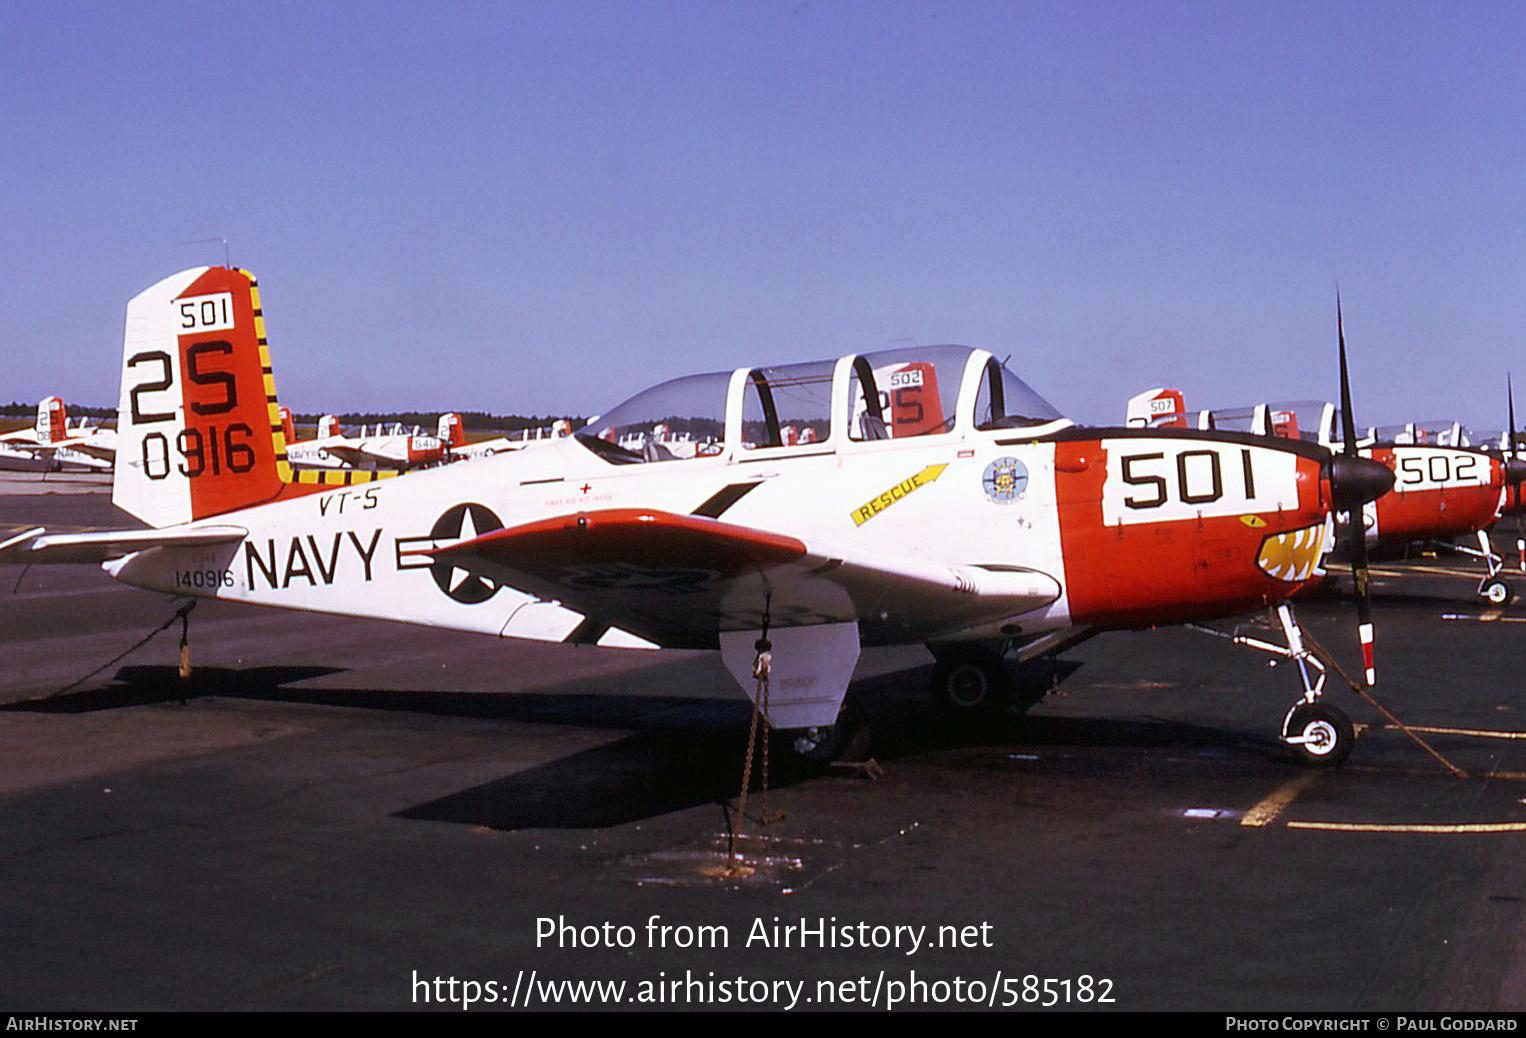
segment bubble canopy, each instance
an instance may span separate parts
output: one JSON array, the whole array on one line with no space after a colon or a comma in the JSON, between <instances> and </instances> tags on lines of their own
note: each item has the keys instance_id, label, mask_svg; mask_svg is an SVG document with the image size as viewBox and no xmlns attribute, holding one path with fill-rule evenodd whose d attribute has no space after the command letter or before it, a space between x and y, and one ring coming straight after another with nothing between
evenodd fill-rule
<instances>
[{"instance_id":1,"label":"bubble canopy","mask_svg":"<svg viewBox=\"0 0 1526 1038\"><path fill-rule=\"evenodd\" d=\"M928 346L848 355L840 359L685 376L647 389L591 422L576 434L580 443L612 464L628 464L682 460L757 451L827 451L854 444L1011 430L1042 436L1072 424L987 351L963 346Z\"/></svg>"}]
</instances>

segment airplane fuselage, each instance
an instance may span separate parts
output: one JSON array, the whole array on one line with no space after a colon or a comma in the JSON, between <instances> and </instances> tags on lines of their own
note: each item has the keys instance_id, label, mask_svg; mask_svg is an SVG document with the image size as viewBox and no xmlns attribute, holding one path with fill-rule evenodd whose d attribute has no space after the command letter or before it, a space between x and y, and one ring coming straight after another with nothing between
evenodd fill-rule
<instances>
[{"instance_id":1,"label":"airplane fuselage","mask_svg":"<svg viewBox=\"0 0 1526 1038\"><path fill-rule=\"evenodd\" d=\"M1055 576L1062 590L1053 603L978 631L941 632L943 636L1022 637L1069 626L1138 627L1244 612L1283 600L1314 574L1326 544L1320 451L1223 434L1072 430L1046 440L998 431L731 453L656 464L610 465L574 440L548 441L508 455L376 483L339 488L219 517L249 530L242 543L210 549L159 548L109 565L120 580L156 590L355 616L388 618L466 631L559 640L575 633L583 616L435 562L429 552L490 531L565 514L638 507L690 515L936 563L1031 569ZM694 575L665 561L598 578L641 582L658 594L681 594ZM858 617L865 644L905 641L915 618L862 612ZM755 610L717 618L719 629L747 629L759 623ZM823 622L803 606L772 618L775 625ZM605 644L638 644L614 633Z\"/></svg>"},{"instance_id":2,"label":"airplane fuselage","mask_svg":"<svg viewBox=\"0 0 1526 1038\"><path fill-rule=\"evenodd\" d=\"M1363 517L1368 541L1393 546L1428 540L1443 540L1470 534L1488 527L1498 516L1507 491L1502 462L1481 451L1429 445L1381 445L1359 452L1395 471L1394 489L1366 506Z\"/></svg>"}]
</instances>

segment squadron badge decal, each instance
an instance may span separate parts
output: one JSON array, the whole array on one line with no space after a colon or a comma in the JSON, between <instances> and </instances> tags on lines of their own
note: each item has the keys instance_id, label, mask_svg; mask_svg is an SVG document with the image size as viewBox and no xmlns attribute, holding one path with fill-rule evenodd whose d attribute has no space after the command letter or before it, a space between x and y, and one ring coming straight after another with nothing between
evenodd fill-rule
<instances>
[{"instance_id":1,"label":"squadron badge decal","mask_svg":"<svg viewBox=\"0 0 1526 1038\"><path fill-rule=\"evenodd\" d=\"M986 467L982 479L984 491L987 498L994 503L1005 505L1010 504L1024 496L1028 482L1028 473L1024 464L1016 458L1003 457L995 460Z\"/></svg>"}]
</instances>

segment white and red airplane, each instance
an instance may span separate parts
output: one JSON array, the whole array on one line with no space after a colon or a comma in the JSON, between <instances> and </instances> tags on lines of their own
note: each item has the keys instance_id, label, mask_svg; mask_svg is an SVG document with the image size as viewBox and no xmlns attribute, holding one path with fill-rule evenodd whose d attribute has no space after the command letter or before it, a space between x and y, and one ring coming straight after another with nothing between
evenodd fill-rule
<instances>
[{"instance_id":1,"label":"white and red airplane","mask_svg":"<svg viewBox=\"0 0 1526 1038\"><path fill-rule=\"evenodd\" d=\"M1499 516L1511 489L1526 479L1526 463L1470 446L1459 423L1440 421L1370 429L1357 440L1359 455L1377 461L1395 473L1394 489L1363 506L1362 521L1367 546L1395 548L1417 543L1476 537L1479 549L1459 545L1458 549L1486 560L1486 571L1478 584L1478 594L1492 604L1504 604L1514 597L1513 589L1501 578L1502 560L1493 550L1486 530ZM1339 409L1330 402L1304 401L1189 413L1186 422L1200 429L1237 432L1309 441L1339 450L1344 442ZM1152 394L1178 394L1173 390L1154 390L1129 400L1130 421L1142 413Z\"/></svg>"},{"instance_id":2,"label":"white and red airplane","mask_svg":"<svg viewBox=\"0 0 1526 1038\"><path fill-rule=\"evenodd\" d=\"M450 459L448 443L444 438L415 431L382 432L379 425L375 435L348 436L343 433L335 415L324 415L319 418L316 438L308 441L287 441L289 462L298 469L350 469L367 472L386 471L399 473L443 463Z\"/></svg>"},{"instance_id":3,"label":"white and red airplane","mask_svg":"<svg viewBox=\"0 0 1526 1038\"><path fill-rule=\"evenodd\" d=\"M1459 545L1460 549L1485 560L1486 570L1478 585L1478 594L1493 605L1503 605L1515 598L1513 588L1501 576L1503 562L1490 543L1488 528L1497 521L1513 487L1518 487L1526 475L1526 462L1465 445L1456 423L1429 423L1430 430L1414 425L1375 429L1372 445L1363 453L1394 470L1396 477L1394 489L1364 509L1364 521L1370 541L1393 545L1475 536L1480 546L1475 550Z\"/></svg>"},{"instance_id":4,"label":"white and red airplane","mask_svg":"<svg viewBox=\"0 0 1526 1038\"><path fill-rule=\"evenodd\" d=\"M452 412L441 415L438 421L437 438L445 444L445 461L475 460L521 449L532 441L527 433L525 438L496 437L473 442L468 440L460 414ZM548 436L563 436L571 434L567 420L558 420L544 431Z\"/></svg>"},{"instance_id":5,"label":"white and red airplane","mask_svg":"<svg viewBox=\"0 0 1526 1038\"><path fill-rule=\"evenodd\" d=\"M0 435L0 469L20 469L50 471L65 470L110 472L115 457L116 431L92 426L83 418L72 429L68 423L66 408L61 397L49 396L40 400L34 427Z\"/></svg>"},{"instance_id":6,"label":"white and red airplane","mask_svg":"<svg viewBox=\"0 0 1526 1038\"><path fill-rule=\"evenodd\" d=\"M797 748L831 754L845 735L838 716L862 645L925 643L936 656L935 691L971 708L997 702L1007 679L1003 650L1022 660L1056 652L1100 630L1144 628L1274 609L1288 644L1263 647L1299 661L1304 690L1283 720L1282 736L1310 764L1338 764L1353 743L1350 720L1322 697L1324 668L1305 647L1287 600L1319 577L1336 507L1359 506L1392 483L1388 469L1305 442L1191 430L1078 429L985 350L956 346L911 348L676 378L631 397L581 433L482 460L378 482L379 473L295 470L288 459L254 278L234 268L197 268L163 279L128 304L114 503L151 528L69 534L30 530L0 544L4 562L99 561L117 580L158 591L508 636L609 645L716 648L748 697L761 698L754 667L771 651L764 711L775 728L800 729ZM662 425L681 431L698 446L687 456L628 450L620 441Z\"/></svg>"}]
</instances>

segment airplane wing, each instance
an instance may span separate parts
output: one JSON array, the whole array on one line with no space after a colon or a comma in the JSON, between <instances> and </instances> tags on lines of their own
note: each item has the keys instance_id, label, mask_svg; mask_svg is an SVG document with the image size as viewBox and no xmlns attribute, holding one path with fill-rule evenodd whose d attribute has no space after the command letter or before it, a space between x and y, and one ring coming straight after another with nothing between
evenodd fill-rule
<instances>
[{"instance_id":1,"label":"airplane wing","mask_svg":"<svg viewBox=\"0 0 1526 1038\"><path fill-rule=\"evenodd\" d=\"M380 469L404 471L411 467L410 462L404 459L379 453L348 445L327 445L324 449L331 455L342 461L345 465L355 468L361 468L369 464Z\"/></svg>"},{"instance_id":2,"label":"airplane wing","mask_svg":"<svg viewBox=\"0 0 1526 1038\"><path fill-rule=\"evenodd\" d=\"M28 452L34 455L43 455L50 454L63 443L50 443L46 444L28 440L9 440L4 442L4 446L13 450Z\"/></svg>"},{"instance_id":3,"label":"airplane wing","mask_svg":"<svg viewBox=\"0 0 1526 1038\"><path fill-rule=\"evenodd\" d=\"M236 542L244 538L248 532L243 528L229 525L217 525L192 528L93 531L49 534L43 526L29 529L0 540L0 562L29 564L36 563L98 563L150 548L206 546Z\"/></svg>"},{"instance_id":4,"label":"airplane wing","mask_svg":"<svg viewBox=\"0 0 1526 1038\"><path fill-rule=\"evenodd\" d=\"M116 458L116 448L85 440L75 441L65 441L54 445L58 447L65 447L101 461L114 462Z\"/></svg>"},{"instance_id":5,"label":"airplane wing","mask_svg":"<svg viewBox=\"0 0 1526 1038\"><path fill-rule=\"evenodd\" d=\"M103 469L115 462L115 449L82 442L58 441L47 444L40 444L24 442L7 442L4 446L9 449L25 452L38 461L51 464L57 456L60 450L70 450L86 456L85 458L66 458L69 464L89 465L92 461L101 463Z\"/></svg>"},{"instance_id":6,"label":"airplane wing","mask_svg":"<svg viewBox=\"0 0 1526 1038\"><path fill-rule=\"evenodd\" d=\"M953 566L906 557L840 550L789 536L701 517L648 510L616 509L574 514L500 530L432 552L434 557L471 573L553 600L585 614L591 621L616 626L667 647L715 647L719 632L759 629L766 601L772 629L857 621L873 642L893 634L898 641L929 640L1040 608L1057 599L1061 588L1053 576L1017 567Z\"/></svg>"}]
</instances>

